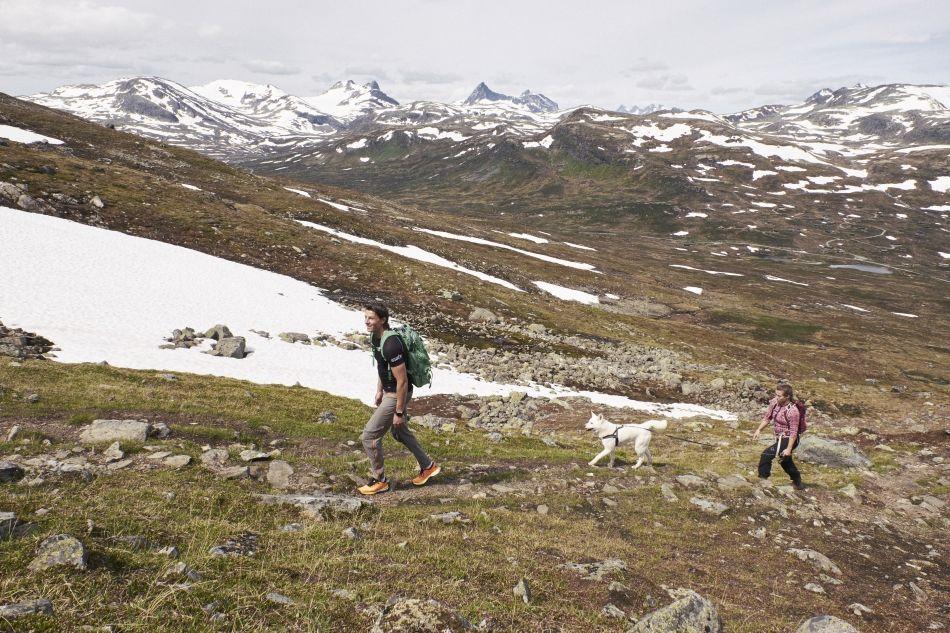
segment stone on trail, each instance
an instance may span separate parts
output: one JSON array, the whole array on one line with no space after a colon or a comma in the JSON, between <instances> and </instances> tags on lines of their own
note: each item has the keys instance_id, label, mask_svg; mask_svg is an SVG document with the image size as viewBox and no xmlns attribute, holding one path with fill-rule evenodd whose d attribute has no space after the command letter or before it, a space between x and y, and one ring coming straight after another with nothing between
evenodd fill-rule
<instances>
[{"instance_id":1,"label":"stone on trail","mask_svg":"<svg viewBox=\"0 0 950 633\"><path fill-rule=\"evenodd\" d=\"M737 474L733 474L717 479L717 486L720 490L728 492L736 491L751 488L751 483L741 475Z\"/></svg>"},{"instance_id":2,"label":"stone on trail","mask_svg":"<svg viewBox=\"0 0 950 633\"><path fill-rule=\"evenodd\" d=\"M269 495L265 494L257 495L261 502L268 505L291 505L300 508L303 515L307 517L319 520L341 517L352 517L362 512L371 510L375 508L372 502L364 498L346 495L328 494L298 495Z\"/></svg>"},{"instance_id":3,"label":"stone on trail","mask_svg":"<svg viewBox=\"0 0 950 633\"><path fill-rule=\"evenodd\" d=\"M249 476L250 472L247 466L233 466L216 471L216 474L223 479L240 479Z\"/></svg>"},{"instance_id":4,"label":"stone on trail","mask_svg":"<svg viewBox=\"0 0 950 633\"><path fill-rule=\"evenodd\" d=\"M57 534L46 539L38 546L36 558L29 564L29 569L36 571L42 571L57 566L71 566L84 571L87 567L88 554L82 543L77 539L67 534Z\"/></svg>"},{"instance_id":5,"label":"stone on trail","mask_svg":"<svg viewBox=\"0 0 950 633\"><path fill-rule=\"evenodd\" d=\"M51 615L53 612L53 607L51 601L44 599L1 605L0 606L0 620L11 620L33 615Z\"/></svg>"},{"instance_id":6,"label":"stone on trail","mask_svg":"<svg viewBox=\"0 0 950 633\"><path fill-rule=\"evenodd\" d=\"M17 482L25 476L25 472L23 468L13 462L5 461L0 461L0 483L11 482Z\"/></svg>"},{"instance_id":7,"label":"stone on trail","mask_svg":"<svg viewBox=\"0 0 950 633\"><path fill-rule=\"evenodd\" d=\"M109 420L101 419L95 420L80 432L80 443L108 443L125 441L145 444L152 426L145 420Z\"/></svg>"},{"instance_id":8,"label":"stone on trail","mask_svg":"<svg viewBox=\"0 0 950 633\"><path fill-rule=\"evenodd\" d=\"M475 630L457 611L442 603L431 599L425 600L413 598L392 597L388 600L370 633L456 633Z\"/></svg>"},{"instance_id":9,"label":"stone on trail","mask_svg":"<svg viewBox=\"0 0 950 633\"><path fill-rule=\"evenodd\" d=\"M840 576L842 572L828 557L821 553L811 549L804 549L790 548L786 551L795 556L802 561L811 563L814 567L820 571Z\"/></svg>"},{"instance_id":10,"label":"stone on trail","mask_svg":"<svg viewBox=\"0 0 950 633\"><path fill-rule=\"evenodd\" d=\"M830 615L815 616L804 622L797 628L795 633L860 633L857 629L845 621Z\"/></svg>"},{"instance_id":11,"label":"stone on trail","mask_svg":"<svg viewBox=\"0 0 950 633\"><path fill-rule=\"evenodd\" d=\"M627 630L627 633L668 633L672 632L681 633L721 633L723 629L721 619L714 604L692 590L684 589L678 589L670 593L674 598L674 602L645 616Z\"/></svg>"},{"instance_id":12,"label":"stone on trail","mask_svg":"<svg viewBox=\"0 0 950 633\"><path fill-rule=\"evenodd\" d=\"M718 517L730 509L728 505L712 500L701 497L693 497L689 500L692 505L696 506L704 512Z\"/></svg>"},{"instance_id":13,"label":"stone on trail","mask_svg":"<svg viewBox=\"0 0 950 633\"><path fill-rule=\"evenodd\" d=\"M867 468L872 462L854 445L847 442L806 434L800 442L799 446L796 450L796 456L800 457L803 461L840 468Z\"/></svg>"},{"instance_id":14,"label":"stone on trail","mask_svg":"<svg viewBox=\"0 0 950 633\"><path fill-rule=\"evenodd\" d=\"M227 450L223 449L210 449L203 452L200 457L201 461L205 466L213 469L222 466L228 460L229 454Z\"/></svg>"}]
</instances>

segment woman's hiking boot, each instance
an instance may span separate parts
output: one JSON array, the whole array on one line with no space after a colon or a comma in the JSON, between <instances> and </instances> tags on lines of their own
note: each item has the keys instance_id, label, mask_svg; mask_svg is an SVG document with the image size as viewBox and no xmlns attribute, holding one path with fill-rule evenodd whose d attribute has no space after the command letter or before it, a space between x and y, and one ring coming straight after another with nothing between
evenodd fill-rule
<instances>
[{"instance_id":1,"label":"woman's hiking boot","mask_svg":"<svg viewBox=\"0 0 950 633\"><path fill-rule=\"evenodd\" d=\"M442 471L439 465L433 461L428 467L421 470L419 474L410 481L416 486L421 486L426 484L429 479L437 475Z\"/></svg>"},{"instance_id":2,"label":"woman's hiking boot","mask_svg":"<svg viewBox=\"0 0 950 633\"><path fill-rule=\"evenodd\" d=\"M372 478L367 484L358 488L360 494L368 496L386 492L390 490L390 483L385 479L379 480L381 479Z\"/></svg>"}]
</instances>

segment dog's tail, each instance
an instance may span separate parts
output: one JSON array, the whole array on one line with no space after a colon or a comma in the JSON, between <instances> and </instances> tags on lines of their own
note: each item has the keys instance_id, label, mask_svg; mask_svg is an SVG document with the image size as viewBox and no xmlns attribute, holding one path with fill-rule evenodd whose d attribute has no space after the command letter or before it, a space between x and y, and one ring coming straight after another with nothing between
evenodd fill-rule
<instances>
[{"instance_id":1,"label":"dog's tail","mask_svg":"<svg viewBox=\"0 0 950 633\"><path fill-rule=\"evenodd\" d=\"M647 420L637 425L645 429L654 430L663 430L667 428L667 421L663 420L651 419L652 420Z\"/></svg>"}]
</instances>

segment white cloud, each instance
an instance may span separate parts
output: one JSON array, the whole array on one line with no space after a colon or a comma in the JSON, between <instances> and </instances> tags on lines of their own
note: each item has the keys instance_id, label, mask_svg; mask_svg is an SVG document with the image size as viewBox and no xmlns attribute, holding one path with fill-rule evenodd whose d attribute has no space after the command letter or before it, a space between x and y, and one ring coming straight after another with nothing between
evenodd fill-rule
<instances>
[{"instance_id":1,"label":"white cloud","mask_svg":"<svg viewBox=\"0 0 950 633\"><path fill-rule=\"evenodd\" d=\"M244 62L243 66L250 71L258 73L276 75L295 75L301 72L300 68L280 61L272 60L265 60L257 59Z\"/></svg>"}]
</instances>

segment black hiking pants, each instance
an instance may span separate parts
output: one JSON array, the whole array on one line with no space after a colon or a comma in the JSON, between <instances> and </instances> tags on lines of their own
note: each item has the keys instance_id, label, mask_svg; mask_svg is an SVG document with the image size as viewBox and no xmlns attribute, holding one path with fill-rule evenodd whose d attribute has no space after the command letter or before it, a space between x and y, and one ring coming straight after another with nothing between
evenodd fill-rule
<instances>
[{"instance_id":1,"label":"black hiking pants","mask_svg":"<svg viewBox=\"0 0 950 633\"><path fill-rule=\"evenodd\" d=\"M784 437L772 444L763 451L760 457L758 468L758 477L766 479L771 475L772 462L776 455L776 449L780 453L787 448L789 439L788 437ZM801 481L801 475L794 462L792 456L786 457L780 457L780 464L782 468L788 475L793 482L797 483ZM793 446L793 451L799 445L800 436L797 437ZM782 446L778 446L780 440Z\"/></svg>"}]
</instances>

